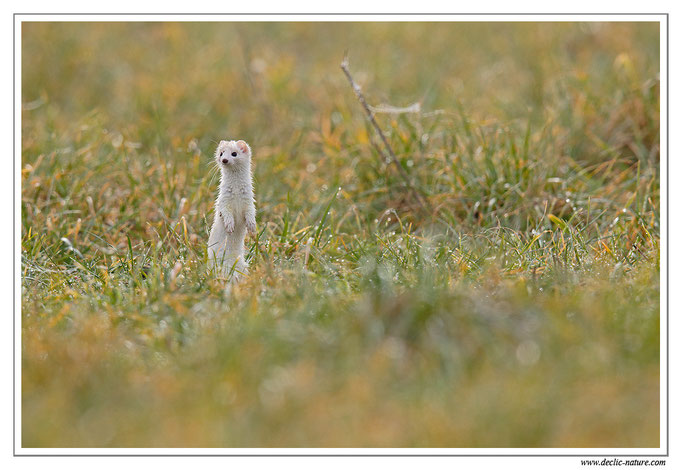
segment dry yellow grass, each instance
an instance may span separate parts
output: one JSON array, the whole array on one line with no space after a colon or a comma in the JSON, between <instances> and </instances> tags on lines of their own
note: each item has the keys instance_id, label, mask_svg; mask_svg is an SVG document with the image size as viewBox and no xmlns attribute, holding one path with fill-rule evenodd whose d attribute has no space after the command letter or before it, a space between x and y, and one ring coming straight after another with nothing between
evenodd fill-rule
<instances>
[{"instance_id":1,"label":"dry yellow grass","mask_svg":"<svg viewBox=\"0 0 682 470\"><path fill-rule=\"evenodd\" d=\"M659 443L659 62L657 23L329 23L23 23L22 28L22 445L28 447L205 447L657 447ZM222 138L245 138L254 150L259 236L247 242L253 274L226 299L221 282L207 274L205 248L217 180L210 154ZM377 116L409 178L434 208L424 215L394 169L376 151L376 139L338 65L348 49L352 72L372 105L406 106L419 100L422 113Z\"/></svg>"}]
</instances>

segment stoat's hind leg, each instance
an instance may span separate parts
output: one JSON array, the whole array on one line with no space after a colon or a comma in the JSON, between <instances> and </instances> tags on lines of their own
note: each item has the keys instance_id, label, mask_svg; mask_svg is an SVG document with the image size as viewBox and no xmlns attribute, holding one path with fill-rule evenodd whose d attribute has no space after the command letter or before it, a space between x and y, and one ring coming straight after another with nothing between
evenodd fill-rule
<instances>
[{"instance_id":1,"label":"stoat's hind leg","mask_svg":"<svg viewBox=\"0 0 682 470\"><path fill-rule=\"evenodd\" d=\"M236 260L231 263L227 266L227 272L228 282L233 283L239 282L243 279L248 275L248 264L244 261L242 256L238 256Z\"/></svg>"},{"instance_id":2,"label":"stoat's hind leg","mask_svg":"<svg viewBox=\"0 0 682 470\"><path fill-rule=\"evenodd\" d=\"M225 285L224 292L225 298L231 295L233 288L248 276L248 264L239 256L236 261L230 264L225 264L227 281Z\"/></svg>"},{"instance_id":3,"label":"stoat's hind leg","mask_svg":"<svg viewBox=\"0 0 682 470\"><path fill-rule=\"evenodd\" d=\"M225 277L229 272L231 264L228 264L225 242L221 243L217 243L213 246L209 245L207 252L208 258L207 262L209 270L213 272L215 276Z\"/></svg>"}]
</instances>

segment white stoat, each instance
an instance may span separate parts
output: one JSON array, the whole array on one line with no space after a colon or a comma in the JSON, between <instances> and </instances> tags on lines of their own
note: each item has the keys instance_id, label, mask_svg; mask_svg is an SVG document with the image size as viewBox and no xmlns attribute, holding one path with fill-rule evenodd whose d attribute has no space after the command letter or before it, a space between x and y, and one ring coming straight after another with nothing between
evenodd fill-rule
<instances>
[{"instance_id":1,"label":"white stoat","mask_svg":"<svg viewBox=\"0 0 682 470\"><path fill-rule=\"evenodd\" d=\"M256 231L256 214L251 169L251 149L244 140L237 141L221 141L216 149L215 158L221 172L219 192L215 205L214 219L207 246L209 266L215 269L216 274L226 277L232 274L232 279L236 280L247 272L247 265L244 259L244 241L246 230L253 235Z\"/></svg>"}]
</instances>

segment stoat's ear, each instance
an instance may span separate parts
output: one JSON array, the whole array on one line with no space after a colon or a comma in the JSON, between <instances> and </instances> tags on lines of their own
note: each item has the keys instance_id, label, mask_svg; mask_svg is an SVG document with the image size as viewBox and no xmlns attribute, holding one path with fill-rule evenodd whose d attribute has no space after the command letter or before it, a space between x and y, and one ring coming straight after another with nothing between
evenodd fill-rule
<instances>
[{"instance_id":1,"label":"stoat's ear","mask_svg":"<svg viewBox=\"0 0 682 470\"><path fill-rule=\"evenodd\" d=\"M250 148L248 144L245 141L241 140L240 140L236 142L236 143L239 149L244 153L249 153L250 155Z\"/></svg>"}]
</instances>

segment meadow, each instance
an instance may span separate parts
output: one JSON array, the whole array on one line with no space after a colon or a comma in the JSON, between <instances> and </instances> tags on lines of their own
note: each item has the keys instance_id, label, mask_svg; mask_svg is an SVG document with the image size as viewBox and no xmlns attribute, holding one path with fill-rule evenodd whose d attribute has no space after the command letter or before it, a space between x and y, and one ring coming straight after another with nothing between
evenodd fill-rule
<instances>
[{"instance_id":1,"label":"meadow","mask_svg":"<svg viewBox=\"0 0 682 470\"><path fill-rule=\"evenodd\" d=\"M31 447L656 447L660 446L660 282L659 25L653 23L26 23L22 23L21 215L21 445ZM220 139L245 139L252 147L259 234L246 240L251 274L229 294L207 268L206 245L219 178L212 157ZM350 68L403 170L398 171L339 67L347 52Z\"/></svg>"}]
</instances>

